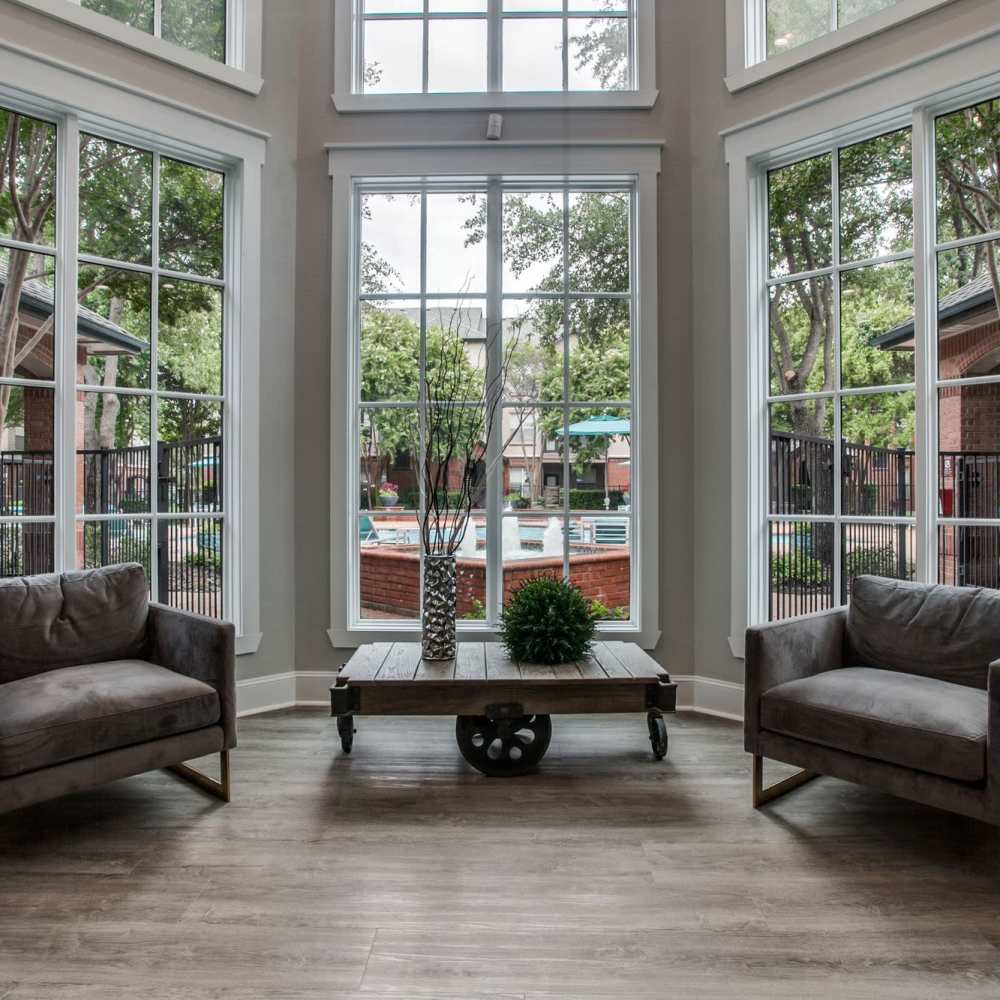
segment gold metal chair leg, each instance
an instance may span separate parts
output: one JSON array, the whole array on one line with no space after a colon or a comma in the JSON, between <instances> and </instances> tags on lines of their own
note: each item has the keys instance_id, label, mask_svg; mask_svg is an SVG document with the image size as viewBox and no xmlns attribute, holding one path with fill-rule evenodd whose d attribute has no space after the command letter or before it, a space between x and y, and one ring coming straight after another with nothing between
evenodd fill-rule
<instances>
[{"instance_id":1,"label":"gold metal chair leg","mask_svg":"<svg viewBox=\"0 0 1000 1000\"><path fill-rule=\"evenodd\" d=\"M817 772L806 770L801 770L767 789L763 788L763 764L764 760L763 756L753 755L753 807L758 808L780 797L819 776Z\"/></svg>"},{"instance_id":2,"label":"gold metal chair leg","mask_svg":"<svg viewBox=\"0 0 1000 1000\"><path fill-rule=\"evenodd\" d=\"M220 752L220 772L221 780L217 781L191 766L184 763L171 766L167 769L190 783L227 803L231 801L230 767L229 762L229 750Z\"/></svg>"}]
</instances>

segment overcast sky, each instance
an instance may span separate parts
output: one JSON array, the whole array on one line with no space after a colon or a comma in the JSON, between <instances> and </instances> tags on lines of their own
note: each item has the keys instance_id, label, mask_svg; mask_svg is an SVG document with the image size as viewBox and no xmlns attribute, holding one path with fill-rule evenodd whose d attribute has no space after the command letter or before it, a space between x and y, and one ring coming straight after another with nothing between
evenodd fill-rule
<instances>
[{"instance_id":1,"label":"overcast sky","mask_svg":"<svg viewBox=\"0 0 1000 1000\"><path fill-rule=\"evenodd\" d=\"M465 247L465 223L475 216L486 195L476 195L476 202L470 202L467 195L433 193L428 195L427 253L428 292L461 295L467 303L478 294L486 296L486 243ZM404 195L367 195L365 204L370 217L363 220L363 241L370 246L399 273L390 290L396 292L412 292L416 297L420 291L420 204L418 196ZM538 286L558 260L544 260L537 263L517 278L504 263L504 292L526 292ZM548 196L541 194L528 195L541 207L548 202ZM516 304L505 308L505 316L517 312Z\"/></svg>"}]
</instances>

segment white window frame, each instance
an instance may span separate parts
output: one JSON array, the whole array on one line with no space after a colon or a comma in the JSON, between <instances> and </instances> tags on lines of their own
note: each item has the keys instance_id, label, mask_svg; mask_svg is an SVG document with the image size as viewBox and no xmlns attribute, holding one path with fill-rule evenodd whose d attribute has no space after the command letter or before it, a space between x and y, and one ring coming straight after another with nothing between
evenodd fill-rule
<instances>
[{"instance_id":1,"label":"white window frame","mask_svg":"<svg viewBox=\"0 0 1000 1000\"><path fill-rule=\"evenodd\" d=\"M1000 36L994 34L919 61L887 78L866 81L844 93L792 108L761 122L729 131L725 141L730 177L731 372L732 388L731 606L730 645L734 657L743 658L745 627L767 620L768 424L769 361L767 170L907 126L913 129L913 162L916 371L915 375L917 468L923 470L916 484L916 547L917 579L926 583L937 580L937 526L962 522L938 515L937 461L926 460L937 449L937 334L935 200L934 117L1000 95ZM998 522L976 520L974 524L988 526Z\"/></svg>"},{"instance_id":2,"label":"white window frame","mask_svg":"<svg viewBox=\"0 0 1000 1000\"><path fill-rule=\"evenodd\" d=\"M334 0L335 4L335 87L332 98L337 110L344 113L377 111L468 110L500 111L518 109L599 109L652 107L659 95L656 87L655 0L634 0L630 46L632 57L633 89L621 91L504 92L500 86L502 31L501 0L489 0L489 13L488 90L484 92L459 93L363 94L359 86L361 38L360 0Z\"/></svg>"},{"instance_id":3,"label":"white window frame","mask_svg":"<svg viewBox=\"0 0 1000 1000\"><path fill-rule=\"evenodd\" d=\"M14 2L189 71L242 91L256 95L262 88L261 66L262 56L262 0L227 0L226 23L226 63L219 62L201 53L194 52L104 15L80 6L80 0L12 0Z\"/></svg>"},{"instance_id":4,"label":"white window frame","mask_svg":"<svg viewBox=\"0 0 1000 1000\"><path fill-rule=\"evenodd\" d=\"M16 51L5 52L5 76L18 82L18 88L0 83L0 106L57 123L56 279L57 294L55 375L50 386L55 390L55 458L57 473L54 522L55 571L76 569L76 526L79 521L97 521L100 517L77 515L75 430L77 381L76 350L78 245L77 177L80 133L86 131L225 173L224 300L224 398L223 407L224 463L223 596L225 617L236 625L238 654L255 653L261 641L259 586L259 345L260 307L261 175L266 149L265 136L224 123L213 116L197 115L163 104Z\"/></svg>"},{"instance_id":5,"label":"white window frame","mask_svg":"<svg viewBox=\"0 0 1000 1000\"><path fill-rule=\"evenodd\" d=\"M659 517L657 497L659 486L657 354L658 350L657 191L661 152L659 141L487 143L328 144L333 193L332 240L331 463L331 625L327 635L334 648L347 648L374 641L416 640L420 634L419 622L361 621L355 610L353 568L357 563L357 442L354 434L356 402L354 299L354 247L359 237L355 193L357 179L380 178L513 176L575 179L630 176L634 182L633 283L633 418L637 423L632 437L633 491L638 507L632 542L633 620L627 623L607 622L598 627L602 635L634 641L651 650L659 640ZM491 491L488 516L497 549L492 564L497 565L500 490ZM486 641L496 638L493 628L482 623L461 622L463 635Z\"/></svg>"},{"instance_id":6,"label":"white window frame","mask_svg":"<svg viewBox=\"0 0 1000 1000\"><path fill-rule=\"evenodd\" d=\"M831 0L831 30L820 37L775 56L767 56L766 0L726 0L727 87L732 92L739 91L889 29L950 3L955 0L902 0L893 6L842 27L835 27L837 0Z\"/></svg>"}]
</instances>

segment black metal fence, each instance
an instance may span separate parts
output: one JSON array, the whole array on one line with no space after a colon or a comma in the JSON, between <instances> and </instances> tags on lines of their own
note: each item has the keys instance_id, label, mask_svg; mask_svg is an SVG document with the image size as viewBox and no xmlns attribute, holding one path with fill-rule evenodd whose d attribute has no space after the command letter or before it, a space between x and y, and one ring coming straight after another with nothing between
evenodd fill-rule
<instances>
[{"instance_id":1,"label":"black metal fence","mask_svg":"<svg viewBox=\"0 0 1000 1000\"><path fill-rule=\"evenodd\" d=\"M770 563L769 586L771 619L777 619L830 607L834 605L834 525L805 521L772 522L769 543ZM909 517L915 513L916 459L912 450L875 447L846 441L841 444L841 508L843 517ZM834 444L833 440L774 431L770 444L770 513L787 516L831 515L834 510ZM845 523L841 533L842 585L838 603L845 603L853 577L869 573L909 580L915 573L914 531L908 524L881 524L863 521ZM946 452L939 455L939 509L944 517L1000 518L1000 453ZM938 555L939 578L943 583L1000 588L1000 529L989 526L941 526Z\"/></svg>"},{"instance_id":2,"label":"black metal fence","mask_svg":"<svg viewBox=\"0 0 1000 1000\"><path fill-rule=\"evenodd\" d=\"M156 534L159 596L166 603L213 617L223 615L222 563L222 520L204 516L223 512L223 444L220 436L174 443L160 443L156 450L157 494L160 512L191 516L157 519ZM146 446L114 449L88 449L77 452L83 515L102 515L102 520L83 522L79 538L83 566L87 568L127 561L143 564L149 576L151 564L151 527L149 520L108 517L117 514L142 514L150 511L151 451ZM52 452L0 452L0 517L51 516L54 511L54 457ZM51 571L55 565L52 524L0 522L0 576L8 577Z\"/></svg>"},{"instance_id":3,"label":"black metal fence","mask_svg":"<svg viewBox=\"0 0 1000 1000\"><path fill-rule=\"evenodd\" d=\"M905 449L888 449L844 441L841 446L842 512L848 516L908 516L914 513L914 453ZM775 432L771 434L770 507L772 514L808 514L829 515L834 513L834 442L828 439Z\"/></svg>"}]
</instances>

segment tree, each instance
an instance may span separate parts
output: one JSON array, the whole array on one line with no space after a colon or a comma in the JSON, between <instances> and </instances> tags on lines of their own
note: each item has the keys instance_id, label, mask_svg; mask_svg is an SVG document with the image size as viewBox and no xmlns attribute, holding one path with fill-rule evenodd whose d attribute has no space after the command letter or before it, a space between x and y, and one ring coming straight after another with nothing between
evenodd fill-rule
<instances>
[{"instance_id":1,"label":"tree","mask_svg":"<svg viewBox=\"0 0 1000 1000\"><path fill-rule=\"evenodd\" d=\"M586 29L575 35L574 57L577 70L588 69L603 90L612 91L624 90L629 87L630 77L628 54L628 19L624 17L588 19ZM604 9L608 11L621 10L622 4L613 0L605 0Z\"/></svg>"},{"instance_id":2,"label":"tree","mask_svg":"<svg viewBox=\"0 0 1000 1000\"><path fill-rule=\"evenodd\" d=\"M900 131L840 150L838 165L841 195L841 255L847 260L863 260L908 248L912 237L912 175L909 130ZM771 293L771 387L774 394L791 395L806 392L829 392L834 388L833 280L823 274L776 286ZM770 270L773 275L809 273L828 267L833 262L832 163L829 153L771 172L768 177ZM871 346L870 337L856 337L849 309L842 313L842 367L855 373L859 385L879 384L872 367L884 364L883 352ZM823 436L829 422L828 400L822 399L789 403L792 432L806 436ZM889 276L898 281L887 269L871 270L860 279L876 286ZM893 300L906 310L912 298L912 292ZM871 333L884 333L890 326Z\"/></svg>"},{"instance_id":3,"label":"tree","mask_svg":"<svg viewBox=\"0 0 1000 1000\"><path fill-rule=\"evenodd\" d=\"M569 377L571 398L578 400L626 400L631 394L630 361L630 332L628 326L620 324L605 331L600 344L584 340L572 346L569 359ZM568 441L574 467L579 473L596 460L604 460L606 470L611 439L603 434L591 437L575 437ZM560 401L563 397L562 354L547 368L543 383L542 398ZM560 452L566 447L562 411L547 409L543 411L542 425L545 439L558 442ZM570 411L570 425L602 415L613 416L628 420L630 415L629 409L597 405L591 409Z\"/></svg>"},{"instance_id":4,"label":"tree","mask_svg":"<svg viewBox=\"0 0 1000 1000\"><path fill-rule=\"evenodd\" d=\"M968 108L938 119L936 131L939 187L938 206L938 240L944 242L1000 230L1000 98ZM941 255L939 262L939 282L944 294L962 287L981 275L988 274L994 294L994 302L1000 313L1000 272L997 241L990 241L967 246Z\"/></svg>"},{"instance_id":5,"label":"tree","mask_svg":"<svg viewBox=\"0 0 1000 1000\"><path fill-rule=\"evenodd\" d=\"M36 244L51 242L53 225L52 220L56 197L55 178L56 139L54 126L7 112L0 112L0 134L4 135L0 173L0 232L9 233L14 240ZM51 280L48 258L32 259L36 256L22 250L10 250L7 254L7 272L0 301L0 376L11 377L29 352L23 348L19 351L18 339L21 295L25 282L33 280ZM0 427L6 426L7 409L11 396L11 387L3 384L0 388ZM32 340L39 340L52 329L50 320L47 331L45 322Z\"/></svg>"},{"instance_id":6,"label":"tree","mask_svg":"<svg viewBox=\"0 0 1000 1000\"><path fill-rule=\"evenodd\" d=\"M101 258L150 264L152 239L152 154L87 134L81 136L79 190L81 252ZM161 266L211 276L221 276L224 219L221 175L164 157L161 161L159 235ZM50 245L54 242L55 177L55 128L48 123L0 110L3 173L0 177L0 230L19 241ZM166 385L192 392L219 391L189 380L193 368L221 370L220 310L217 289L195 282L177 280L160 301L160 375ZM146 275L105 265L81 265L78 301L144 341L150 338L150 284ZM18 345L20 304L26 281L53 282L51 258L14 250L8 252L8 272L0 300L0 375L10 377L45 337L52 337L55 315L48 318L25 344ZM90 357L80 378L87 384L112 389L118 386L149 387L148 356ZM120 402L113 394L86 400L84 438L86 447L108 448L121 443L116 425ZM10 388L0 389L0 426L5 425Z\"/></svg>"},{"instance_id":7,"label":"tree","mask_svg":"<svg viewBox=\"0 0 1000 1000\"><path fill-rule=\"evenodd\" d=\"M373 507L377 488L388 468L401 455L419 456L419 431L417 409L420 392L420 327L402 314L391 309L367 306L362 313L360 380L361 400L373 402L411 402L413 407L371 408L363 413L360 430L360 456L366 472L369 507ZM470 361L461 327L463 310L457 308L445 326L433 326L426 331L426 378L442 396L448 395L455 400L474 401L482 396L484 370ZM471 410L466 423L459 423L474 435L478 427ZM437 455L437 461L447 464L448 456Z\"/></svg>"}]
</instances>

